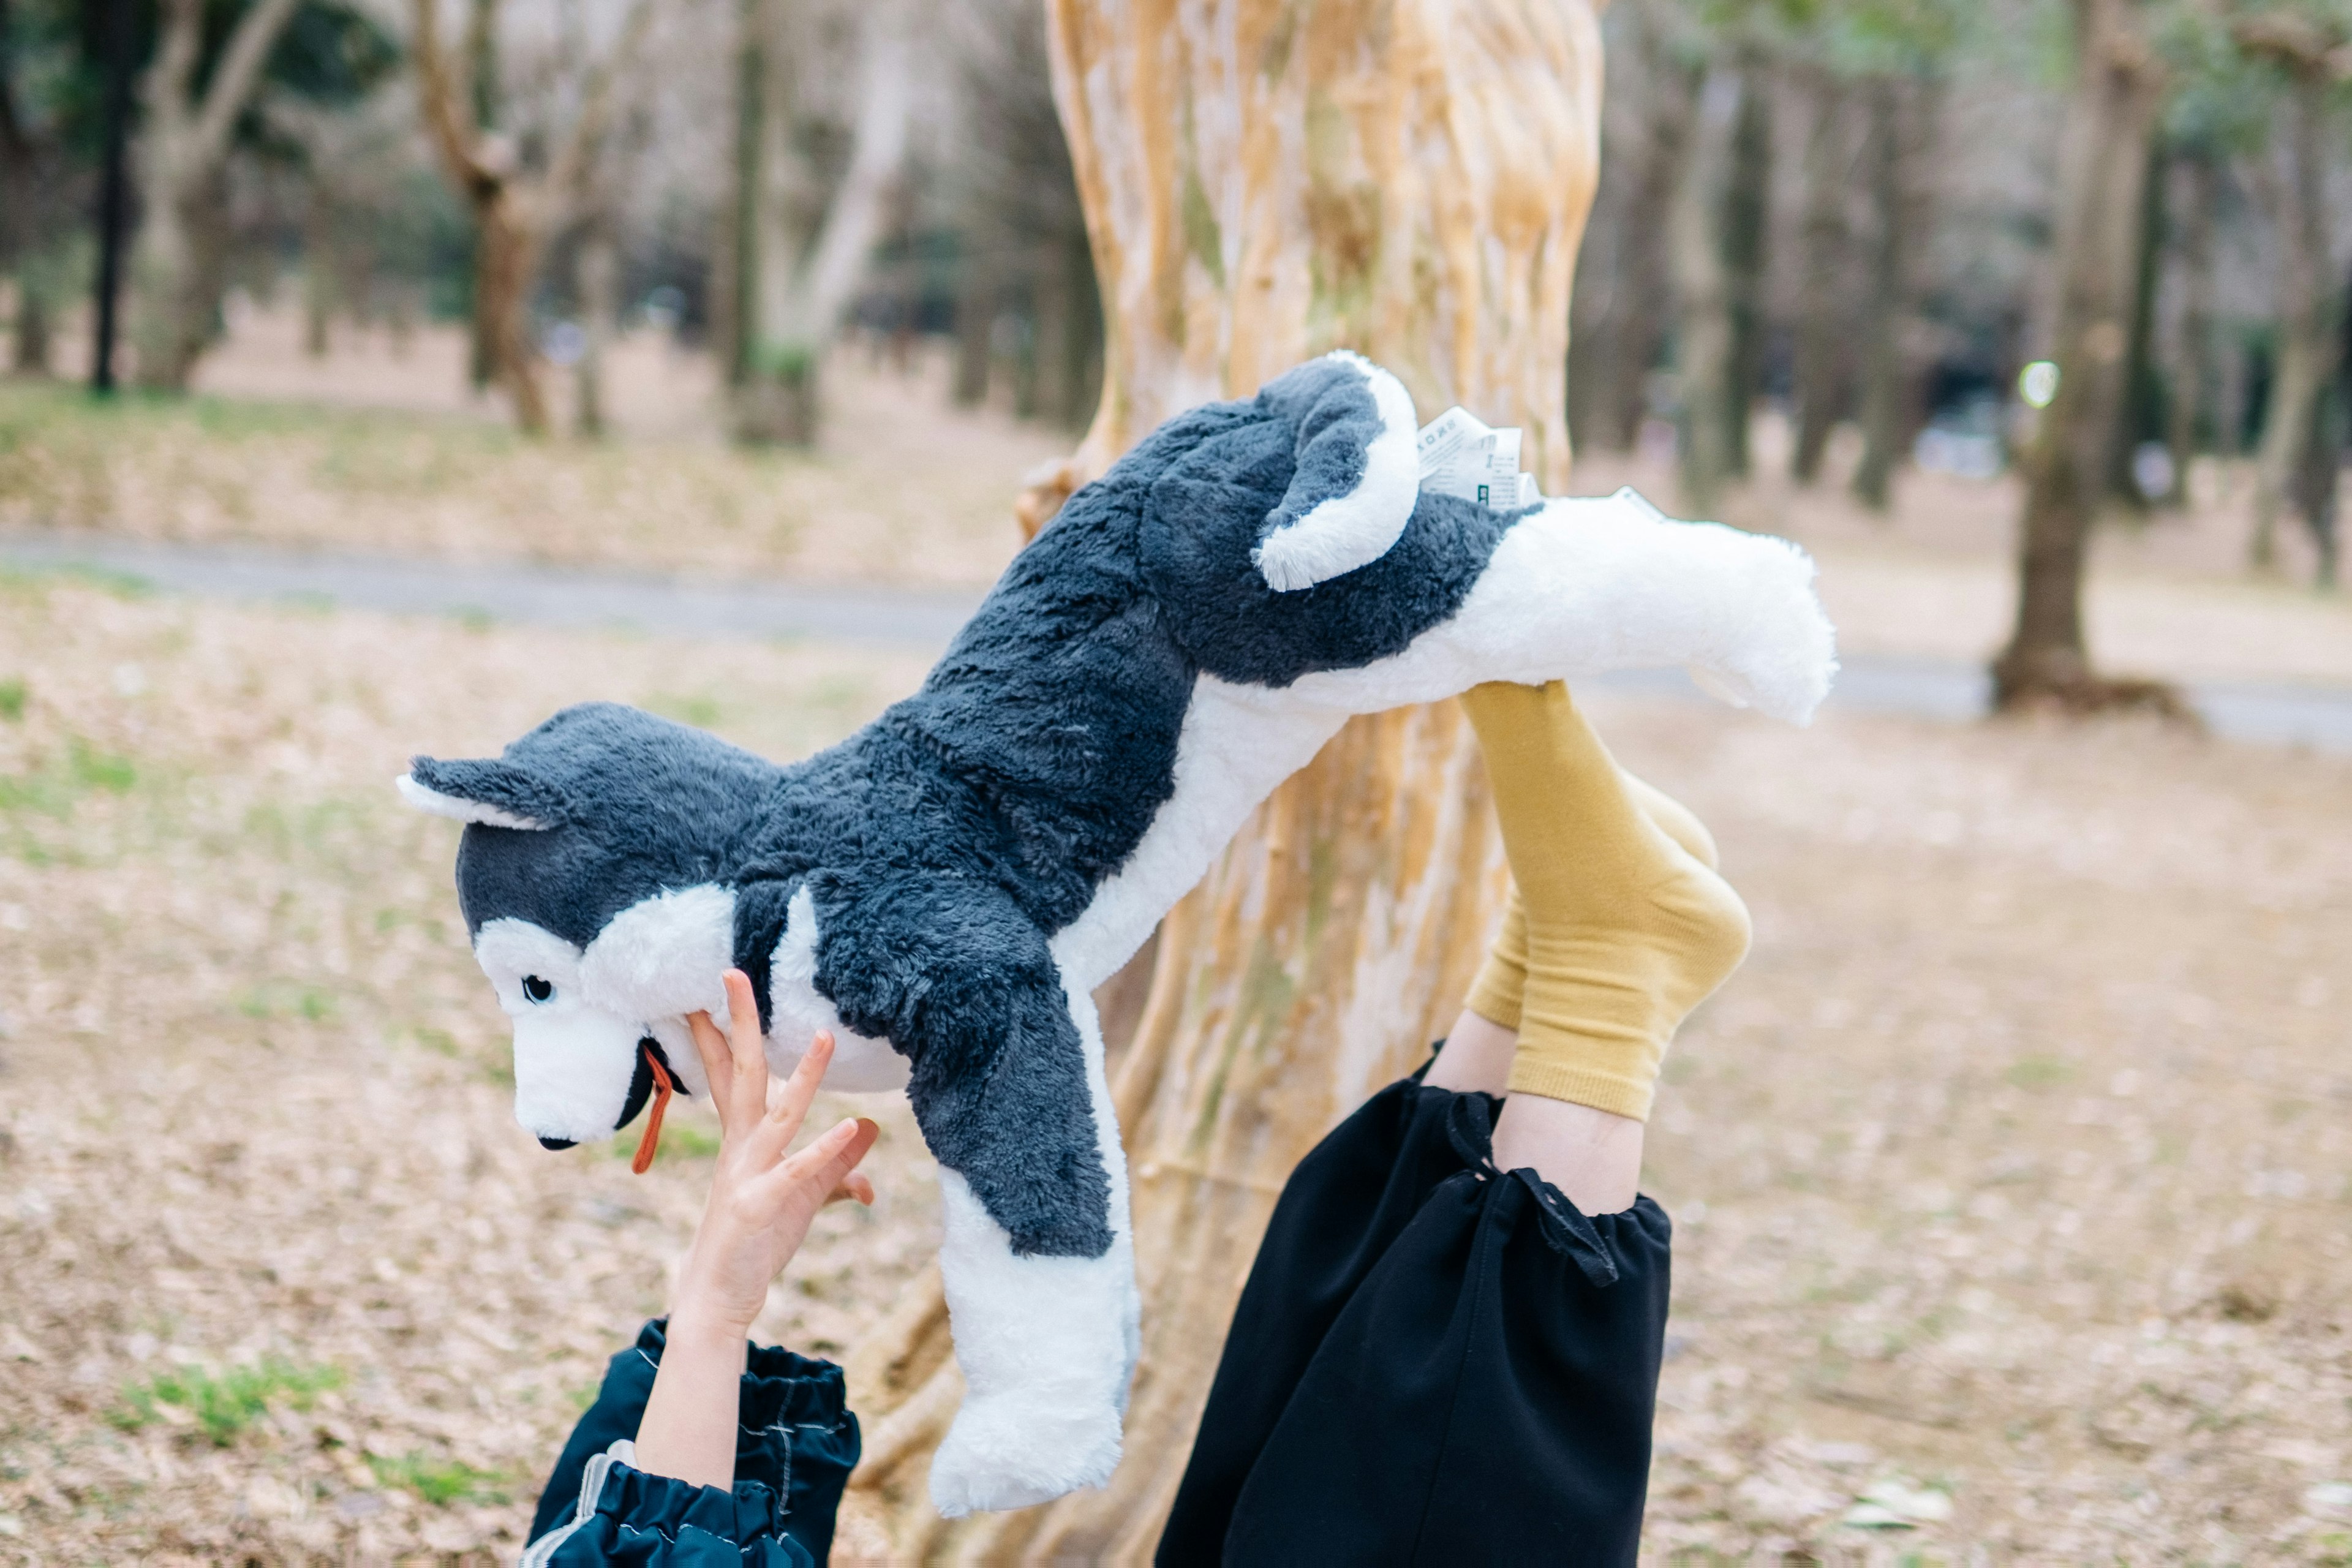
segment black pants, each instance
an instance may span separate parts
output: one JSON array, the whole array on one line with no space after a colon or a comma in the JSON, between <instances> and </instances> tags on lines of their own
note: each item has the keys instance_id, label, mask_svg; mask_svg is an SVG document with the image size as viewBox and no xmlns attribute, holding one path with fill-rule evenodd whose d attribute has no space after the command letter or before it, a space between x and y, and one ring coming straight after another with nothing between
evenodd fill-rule
<instances>
[{"instance_id":1,"label":"black pants","mask_svg":"<svg viewBox=\"0 0 2352 1568\"><path fill-rule=\"evenodd\" d=\"M1412 1564L1434 1568L1633 1563L1637 1553L1669 1286L1670 1222L1646 1196L1622 1215L1588 1217L1530 1171L1499 1173L1490 1160L1495 1098L1423 1088L1419 1073L1380 1093L1310 1152L1286 1186L1241 1299L1157 1560L1162 1568Z\"/></svg>"}]
</instances>

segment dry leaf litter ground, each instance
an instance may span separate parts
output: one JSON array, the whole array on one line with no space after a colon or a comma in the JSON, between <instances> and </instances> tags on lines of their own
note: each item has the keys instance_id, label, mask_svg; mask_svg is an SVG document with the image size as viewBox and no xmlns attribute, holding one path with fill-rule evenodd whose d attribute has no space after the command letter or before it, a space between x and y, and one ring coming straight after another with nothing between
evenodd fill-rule
<instances>
[{"instance_id":1,"label":"dry leaf litter ground","mask_svg":"<svg viewBox=\"0 0 2352 1568\"><path fill-rule=\"evenodd\" d=\"M1621 752L1706 815L1758 918L1755 955L1676 1045L1652 1141L1651 1184L1679 1216L1677 1285L1649 1533L1662 1561L2352 1563L2352 763L2221 746L2138 725L1947 727L1833 717L1801 734L1695 706L1601 704ZM688 1110L645 1179L606 1150L547 1156L511 1124L500 1020L467 954L447 880L455 829L403 810L386 787L408 751L488 752L563 702L601 696L641 702L785 758L842 734L919 679L924 659L813 646L718 645L186 604L49 578L0 584L0 1557L4 1562L386 1560L514 1552L537 1481L607 1357L660 1302L707 1174L709 1123ZM847 361L833 378L845 416L817 460L743 459L646 411L644 438L606 448L516 446L480 418L201 405L90 418L41 392L0 391L0 512L15 524L935 584L984 582L1010 552L1003 498L1057 439L992 416L941 415L936 389ZM2094 631L2111 660L2162 673L2352 679L2352 615L2279 584L2223 582L2237 523L2222 507L2105 542ZM1973 657L2000 631L2008 496L1921 475L1891 529L1761 485L1736 503L1810 539L1851 645ZM929 1166L903 1112L886 1117L875 1212L835 1211L774 1297L761 1333L824 1352L890 1306L933 1246ZM308 385L263 346L226 366L282 394ZM1664 478L1591 462L1581 489ZM414 374L388 401L437 408Z\"/></svg>"},{"instance_id":2,"label":"dry leaf litter ground","mask_svg":"<svg viewBox=\"0 0 2352 1568\"><path fill-rule=\"evenodd\" d=\"M2142 727L1954 729L1847 719L1801 734L1695 707L1610 704L1601 717L1624 753L1707 816L1758 917L1756 956L1677 1044L1655 1131L1652 1184L1682 1221L1651 1531L1658 1550L1855 1549L1875 1518L1935 1559L2337 1562L2352 1556L2352 1152L2342 954L2352 937L2352 763L2236 751ZM0 1556L46 1562L513 1551L532 1489L606 1356L655 1310L694 1214L709 1124L689 1113L646 1179L608 1151L544 1154L510 1123L499 1019L467 953L446 879L455 828L402 809L387 786L406 751L486 752L564 700L604 696L648 703L784 757L840 733L919 678L920 662L801 647L640 641L139 599L57 580L5 587L0 658L21 708L0 726L0 995L8 1013L0 1164ZM774 1297L762 1333L827 1352L886 1309L932 1247L932 1197L921 1152L902 1112L887 1117L875 1212L835 1210ZM330 1372L337 1387L284 1394L221 1445L168 1402L142 1423L136 1392L194 1368Z\"/></svg>"}]
</instances>

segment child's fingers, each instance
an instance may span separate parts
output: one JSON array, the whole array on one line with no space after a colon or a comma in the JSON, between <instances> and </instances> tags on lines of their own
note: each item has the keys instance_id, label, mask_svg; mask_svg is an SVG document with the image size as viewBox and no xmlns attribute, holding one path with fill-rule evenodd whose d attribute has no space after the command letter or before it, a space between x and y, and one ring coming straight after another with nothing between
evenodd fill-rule
<instances>
[{"instance_id":1,"label":"child's fingers","mask_svg":"<svg viewBox=\"0 0 2352 1568\"><path fill-rule=\"evenodd\" d=\"M834 1037L828 1031L818 1031L791 1075L778 1087L755 1133L752 1148L761 1165L765 1165L779 1158L800 1129L819 1088L835 1049Z\"/></svg>"},{"instance_id":2,"label":"child's fingers","mask_svg":"<svg viewBox=\"0 0 2352 1568\"><path fill-rule=\"evenodd\" d=\"M730 1089L733 1074L733 1060L730 1044L705 1011L689 1014L688 1020L698 1055L703 1066L712 1103L719 1117L723 1132L731 1121Z\"/></svg>"},{"instance_id":3,"label":"child's fingers","mask_svg":"<svg viewBox=\"0 0 2352 1568\"><path fill-rule=\"evenodd\" d=\"M733 1068L729 1092L742 1128L754 1126L765 1108L767 1074L757 1005L748 977L739 969L729 969L723 978L730 1016L727 1044Z\"/></svg>"},{"instance_id":4,"label":"child's fingers","mask_svg":"<svg viewBox=\"0 0 2352 1568\"><path fill-rule=\"evenodd\" d=\"M853 1173L835 1186L825 1201L827 1205L843 1201L853 1201L870 1207L875 1201L875 1193L869 1179L861 1173Z\"/></svg>"},{"instance_id":5,"label":"child's fingers","mask_svg":"<svg viewBox=\"0 0 2352 1568\"><path fill-rule=\"evenodd\" d=\"M829 1194L845 1183L878 1137L878 1124L863 1118L843 1121L781 1165L762 1181L776 1184L780 1199L794 1190Z\"/></svg>"}]
</instances>

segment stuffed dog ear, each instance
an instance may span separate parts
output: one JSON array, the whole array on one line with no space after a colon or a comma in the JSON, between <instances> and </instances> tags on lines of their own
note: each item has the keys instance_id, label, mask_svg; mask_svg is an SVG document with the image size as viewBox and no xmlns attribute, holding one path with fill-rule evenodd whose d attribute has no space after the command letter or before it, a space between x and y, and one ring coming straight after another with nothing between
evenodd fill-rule
<instances>
[{"instance_id":1,"label":"stuffed dog ear","mask_svg":"<svg viewBox=\"0 0 2352 1568\"><path fill-rule=\"evenodd\" d=\"M1296 431L1294 473L1283 500L1265 518L1265 530L1251 557L1270 588L1277 592L1298 591L1378 560L1397 542L1414 510L1419 492L1416 415L1411 396L1395 376L1355 353L1340 350L1295 369L1267 384L1259 394L1259 405Z\"/></svg>"},{"instance_id":2,"label":"stuffed dog ear","mask_svg":"<svg viewBox=\"0 0 2352 1568\"><path fill-rule=\"evenodd\" d=\"M425 812L466 822L520 830L544 830L562 826L567 819L566 803L559 790L515 764L498 759L443 761L421 755L413 758L409 773L395 779L396 788L411 805Z\"/></svg>"}]
</instances>

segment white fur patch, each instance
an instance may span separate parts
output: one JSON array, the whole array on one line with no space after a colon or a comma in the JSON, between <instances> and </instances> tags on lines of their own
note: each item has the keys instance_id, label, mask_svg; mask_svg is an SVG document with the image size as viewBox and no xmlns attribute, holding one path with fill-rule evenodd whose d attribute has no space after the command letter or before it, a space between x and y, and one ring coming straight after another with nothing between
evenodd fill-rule
<instances>
[{"instance_id":1,"label":"white fur patch","mask_svg":"<svg viewBox=\"0 0 2352 1568\"><path fill-rule=\"evenodd\" d=\"M1074 988L1091 992L1126 963L1164 914L1200 878L1265 796L1312 757L1349 716L1348 708L1303 702L1288 692L1227 682L1204 675L1197 678L1180 731L1171 795L1159 809L1135 851L1099 888L1081 917L1054 938L1053 951Z\"/></svg>"},{"instance_id":2,"label":"white fur patch","mask_svg":"<svg viewBox=\"0 0 2352 1568\"><path fill-rule=\"evenodd\" d=\"M832 1003L815 988L818 923L810 889L803 884L787 905L787 924L772 957L770 987L772 1023L768 1055L776 1071L788 1072L802 1058L817 1031L830 1032L835 1039L835 1055L823 1079L827 1089L853 1092L904 1089L911 1075L911 1063L886 1040L867 1037L847 1028Z\"/></svg>"},{"instance_id":3,"label":"white fur patch","mask_svg":"<svg viewBox=\"0 0 2352 1568\"><path fill-rule=\"evenodd\" d=\"M663 892L615 913L583 952L580 974L590 1001L617 1014L647 1019L708 1011L718 1020L728 1016L722 976L733 962L734 893L711 883Z\"/></svg>"},{"instance_id":4,"label":"white fur patch","mask_svg":"<svg viewBox=\"0 0 2352 1568\"><path fill-rule=\"evenodd\" d=\"M1367 447L1364 471L1354 489L1345 495L1328 498L1265 539L1251 554L1269 587L1277 592L1300 591L1376 561L1393 546L1410 521L1420 493L1416 414L1409 393L1394 375L1349 351L1337 351L1324 357L1349 364L1366 377L1383 428Z\"/></svg>"},{"instance_id":5,"label":"white fur patch","mask_svg":"<svg viewBox=\"0 0 2352 1568\"><path fill-rule=\"evenodd\" d=\"M943 1235L940 1257L956 1355L967 1386L966 1397L935 1456L929 1483L933 1504L944 1517L1028 1506L1107 1481L1121 1457L1121 1420L1139 1344L1139 1299L1135 1287L1128 1176L1104 1075L1102 1037L1091 999L1065 977L1066 996L1082 1041L1100 1155L1110 1181L1111 1247L1101 1258L1021 1258L1012 1252L1009 1237L957 1173L942 1167Z\"/></svg>"},{"instance_id":6,"label":"white fur patch","mask_svg":"<svg viewBox=\"0 0 2352 1568\"><path fill-rule=\"evenodd\" d=\"M1312 672L1287 689L1301 703L1369 712L1444 699L1489 679L1536 684L1616 669L1688 667L1716 693L1791 723L1805 724L1825 696L1835 670L1834 633L1811 587L1816 571L1809 555L1788 541L1714 524L1671 521L1628 489L1608 498L1554 500L1517 523L1505 536L1457 614L1398 654L1357 669Z\"/></svg>"},{"instance_id":7,"label":"white fur patch","mask_svg":"<svg viewBox=\"0 0 2352 1568\"><path fill-rule=\"evenodd\" d=\"M520 830L544 831L548 825L530 817L519 816L486 803L468 800L435 791L416 781L411 774L404 773L394 780L396 789L412 806L427 813L460 821Z\"/></svg>"}]
</instances>

